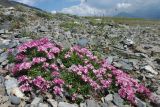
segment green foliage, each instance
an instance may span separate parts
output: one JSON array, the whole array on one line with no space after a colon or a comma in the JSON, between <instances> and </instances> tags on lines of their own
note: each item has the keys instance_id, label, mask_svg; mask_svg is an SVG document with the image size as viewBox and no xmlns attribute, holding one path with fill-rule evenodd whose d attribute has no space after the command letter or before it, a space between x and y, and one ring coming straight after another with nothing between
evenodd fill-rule
<instances>
[{"instance_id":1,"label":"green foliage","mask_svg":"<svg viewBox=\"0 0 160 107\"><path fill-rule=\"evenodd\" d=\"M41 76L45 79L48 80L52 80L52 76L49 74L51 74L50 71L45 71L47 70L43 69L41 64L39 65L37 65L31 68L27 73L27 75L33 78L36 78L37 76Z\"/></svg>"},{"instance_id":2,"label":"green foliage","mask_svg":"<svg viewBox=\"0 0 160 107\"><path fill-rule=\"evenodd\" d=\"M54 18L52 14L50 13L38 11L36 11L36 15L39 17L40 17L50 20Z\"/></svg>"},{"instance_id":3,"label":"green foliage","mask_svg":"<svg viewBox=\"0 0 160 107\"><path fill-rule=\"evenodd\" d=\"M8 54L8 60L9 62L7 63L14 63L15 59L15 58L12 54Z\"/></svg>"},{"instance_id":4,"label":"green foliage","mask_svg":"<svg viewBox=\"0 0 160 107\"><path fill-rule=\"evenodd\" d=\"M17 11L24 12L25 12L25 8L24 7L20 5L16 5L16 7L15 7Z\"/></svg>"},{"instance_id":5,"label":"green foliage","mask_svg":"<svg viewBox=\"0 0 160 107\"><path fill-rule=\"evenodd\" d=\"M83 24L77 23L73 21L67 21L62 23L61 22L60 27L64 28L65 31L72 30L80 29L79 30L86 28L85 27Z\"/></svg>"},{"instance_id":6,"label":"green foliage","mask_svg":"<svg viewBox=\"0 0 160 107\"><path fill-rule=\"evenodd\" d=\"M66 84L70 85L73 87L69 89L68 87L67 90L69 93L69 94L73 95L72 94L76 93L84 95L88 95L91 88L89 84L88 84L83 81L82 80L79 76L73 73L66 71L62 71L64 72L61 72L62 79L64 79Z\"/></svg>"}]
</instances>

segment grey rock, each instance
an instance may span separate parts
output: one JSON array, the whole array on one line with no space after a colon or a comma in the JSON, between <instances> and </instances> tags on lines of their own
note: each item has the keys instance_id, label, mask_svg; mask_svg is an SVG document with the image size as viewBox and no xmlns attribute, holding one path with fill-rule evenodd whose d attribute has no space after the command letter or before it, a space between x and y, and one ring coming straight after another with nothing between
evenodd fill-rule
<instances>
[{"instance_id":1,"label":"grey rock","mask_svg":"<svg viewBox=\"0 0 160 107\"><path fill-rule=\"evenodd\" d=\"M152 93L151 96L152 100L153 99L155 100L152 102L154 105L154 107L160 107L160 96L154 93Z\"/></svg>"},{"instance_id":2,"label":"grey rock","mask_svg":"<svg viewBox=\"0 0 160 107\"><path fill-rule=\"evenodd\" d=\"M21 99L15 96L11 95L10 98L11 104L15 105L19 105L21 103Z\"/></svg>"},{"instance_id":3,"label":"grey rock","mask_svg":"<svg viewBox=\"0 0 160 107\"><path fill-rule=\"evenodd\" d=\"M6 93L4 85L0 84L0 95L5 95Z\"/></svg>"},{"instance_id":4,"label":"grey rock","mask_svg":"<svg viewBox=\"0 0 160 107\"><path fill-rule=\"evenodd\" d=\"M48 107L48 105L43 103L39 103L38 107Z\"/></svg>"},{"instance_id":5,"label":"grey rock","mask_svg":"<svg viewBox=\"0 0 160 107\"><path fill-rule=\"evenodd\" d=\"M66 102L59 102L58 107L78 107L78 105L76 104L70 104Z\"/></svg>"},{"instance_id":6,"label":"grey rock","mask_svg":"<svg viewBox=\"0 0 160 107\"><path fill-rule=\"evenodd\" d=\"M86 107L86 103L80 103L80 107Z\"/></svg>"},{"instance_id":7,"label":"grey rock","mask_svg":"<svg viewBox=\"0 0 160 107\"><path fill-rule=\"evenodd\" d=\"M103 107L109 107L107 103L104 103L100 106Z\"/></svg>"},{"instance_id":8,"label":"grey rock","mask_svg":"<svg viewBox=\"0 0 160 107\"><path fill-rule=\"evenodd\" d=\"M11 104L9 100L9 97L7 96L0 95L0 107L9 107Z\"/></svg>"},{"instance_id":9,"label":"grey rock","mask_svg":"<svg viewBox=\"0 0 160 107\"><path fill-rule=\"evenodd\" d=\"M153 74L157 75L159 73L153 69L154 68L149 65L145 65L147 66L142 67L141 70L145 70Z\"/></svg>"},{"instance_id":10,"label":"grey rock","mask_svg":"<svg viewBox=\"0 0 160 107\"><path fill-rule=\"evenodd\" d=\"M136 97L137 107L147 107L145 102L141 101L138 97L137 99Z\"/></svg>"},{"instance_id":11,"label":"grey rock","mask_svg":"<svg viewBox=\"0 0 160 107\"><path fill-rule=\"evenodd\" d=\"M46 27L42 26L39 30L41 32L48 32L49 31Z\"/></svg>"},{"instance_id":12,"label":"grey rock","mask_svg":"<svg viewBox=\"0 0 160 107\"><path fill-rule=\"evenodd\" d=\"M1 54L0 57L0 63L1 63L6 60L7 60L8 54L9 53L5 52Z\"/></svg>"},{"instance_id":13,"label":"grey rock","mask_svg":"<svg viewBox=\"0 0 160 107\"><path fill-rule=\"evenodd\" d=\"M83 38L79 39L79 40L77 44L83 47L86 47L88 43L88 39L84 38Z\"/></svg>"},{"instance_id":14,"label":"grey rock","mask_svg":"<svg viewBox=\"0 0 160 107\"><path fill-rule=\"evenodd\" d=\"M123 102L124 100L117 94L119 93L115 93L113 96L113 102L118 106L123 106Z\"/></svg>"},{"instance_id":15,"label":"grey rock","mask_svg":"<svg viewBox=\"0 0 160 107\"><path fill-rule=\"evenodd\" d=\"M7 94L10 95L12 90L14 90L12 89L18 87L18 83L17 79L9 77L5 82L5 86L7 91Z\"/></svg>"},{"instance_id":16,"label":"grey rock","mask_svg":"<svg viewBox=\"0 0 160 107\"><path fill-rule=\"evenodd\" d=\"M0 32L0 34L4 34L5 33L5 29L1 29Z\"/></svg>"},{"instance_id":17,"label":"grey rock","mask_svg":"<svg viewBox=\"0 0 160 107\"><path fill-rule=\"evenodd\" d=\"M2 66L6 66L8 64L8 60L6 60L1 63Z\"/></svg>"},{"instance_id":18,"label":"grey rock","mask_svg":"<svg viewBox=\"0 0 160 107\"><path fill-rule=\"evenodd\" d=\"M94 100L86 100L86 103L87 107L99 107L98 103Z\"/></svg>"},{"instance_id":19,"label":"grey rock","mask_svg":"<svg viewBox=\"0 0 160 107\"><path fill-rule=\"evenodd\" d=\"M0 50L0 54L5 51L1 49Z\"/></svg>"},{"instance_id":20,"label":"grey rock","mask_svg":"<svg viewBox=\"0 0 160 107\"><path fill-rule=\"evenodd\" d=\"M108 56L107 60L109 64L112 64L113 60L113 57L112 56Z\"/></svg>"},{"instance_id":21,"label":"grey rock","mask_svg":"<svg viewBox=\"0 0 160 107\"><path fill-rule=\"evenodd\" d=\"M48 103L52 105L52 107L57 107L58 105L57 101L56 101L52 99L47 99L48 102L50 102Z\"/></svg>"},{"instance_id":22,"label":"grey rock","mask_svg":"<svg viewBox=\"0 0 160 107\"><path fill-rule=\"evenodd\" d=\"M157 92L156 92L159 96L160 94L160 87L159 85Z\"/></svg>"},{"instance_id":23,"label":"grey rock","mask_svg":"<svg viewBox=\"0 0 160 107\"><path fill-rule=\"evenodd\" d=\"M113 96L114 95L110 94L108 95L104 98L105 102L106 103L113 100Z\"/></svg>"},{"instance_id":24,"label":"grey rock","mask_svg":"<svg viewBox=\"0 0 160 107\"><path fill-rule=\"evenodd\" d=\"M38 107L38 105L42 102L42 98L36 97L35 97L31 104L31 107Z\"/></svg>"}]
</instances>

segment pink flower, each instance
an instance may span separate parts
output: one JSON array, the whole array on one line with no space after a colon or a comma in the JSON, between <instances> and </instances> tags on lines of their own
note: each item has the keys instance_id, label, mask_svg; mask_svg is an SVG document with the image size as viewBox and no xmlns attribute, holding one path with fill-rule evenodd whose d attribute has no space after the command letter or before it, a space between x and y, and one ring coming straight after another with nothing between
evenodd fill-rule
<instances>
[{"instance_id":1,"label":"pink flower","mask_svg":"<svg viewBox=\"0 0 160 107\"><path fill-rule=\"evenodd\" d=\"M51 64L50 67L54 70L58 71L59 69L57 65L55 64Z\"/></svg>"},{"instance_id":2,"label":"pink flower","mask_svg":"<svg viewBox=\"0 0 160 107\"><path fill-rule=\"evenodd\" d=\"M56 77L60 75L60 73L56 71L54 71L53 73L52 71L52 76Z\"/></svg>"},{"instance_id":3,"label":"pink flower","mask_svg":"<svg viewBox=\"0 0 160 107\"><path fill-rule=\"evenodd\" d=\"M27 70L31 68L32 63L30 62L22 62L24 63L17 64L12 67L12 73L15 74L20 71L23 70Z\"/></svg>"},{"instance_id":4,"label":"pink flower","mask_svg":"<svg viewBox=\"0 0 160 107\"><path fill-rule=\"evenodd\" d=\"M48 82L49 81L47 81L43 78L40 76L39 76L33 80L33 84L39 88L39 89L43 91L47 91L50 86Z\"/></svg>"},{"instance_id":5,"label":"pink flower","mask_svg":"<svg viewBox=\"0 0 160 107\"><path fill-rule=\"evenodd\" d=\"M57 95L62 95L63 89L57 86L56 85L53 89L54 94Z\"/></svg>"},{"instance_id":6,"label":"pink flower","mask_svg":"<svg viewBox=\"0 0 160 107\"><path fill-rule=\"evenodd\" d=\"M55 84L60 85L58 86L62 86L64 84L64 80L63 80L59 78L55 78L52 82Z\"/></svg>"},{"instance_id":7,"label":"pink flower","mask_svg":"<svg viewBox=\"0 0 160 107\"><path fill-rule=\"evenodd\" d=\"M19 87L22 92L25 92L33 90L32 89L32 88L28 83L24 83L26 84L23 84Z\"/></svg>"},{"instance_id":8,"label":"pink flower","mask_svg":"<svg viewBox=\"0 0 160 107\"><path fill-rule=\"evenodd\" d=\"M34 57L32 61L33 63L34 64L38 64L46 61L46 58L40 57L35 57L35 59Z\"/></svg>"},{"instance_id":9,"label":"pink flower","mask_svg":"<svg viewBox=\"0 0 160 107\"><path fill-rule=\"evenodd\" d=\"M18 78L18 82L22 83L23 82L29 82L29 78L25 75L22 75L24 76L21 76Z\"/></svg>"},{"instance_id":10,"label":"pink flower","mask_svg":"<svg viewBox=\"0 0 160 107\"><path fill-rule=\"evenodd\" d=\"M77 97L77 94L75 92L72 96L72 101L75 101Z\"/></svg>"},{"instance_id":11,"label":"pink flower","mask_svg":"<svg viewBox=\"0 0 160 107\"><path fill-rule=\"evenodd\" d=\"M18 60L23 61L26 57L26 55L25 55L21 53L21 54L16 55L16 60Z\"/></svg>"},{"instance_id":12,"label":"pink flower","mask_svg":"<svg viewBox=\"0 0 160 107\"><path fill-rule=\"evenodd\" d=\"M112 81L110 80L102 80L100 81L104 89L105 88L109 88L111 84Z\"/></svg>"}]
</instances>

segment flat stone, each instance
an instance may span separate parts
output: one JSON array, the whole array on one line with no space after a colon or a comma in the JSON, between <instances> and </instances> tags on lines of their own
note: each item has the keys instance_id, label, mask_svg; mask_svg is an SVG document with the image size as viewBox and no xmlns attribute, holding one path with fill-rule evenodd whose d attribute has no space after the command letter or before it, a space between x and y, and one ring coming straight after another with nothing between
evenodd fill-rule
<instances>
[{"instance_id":1,"label":"flat stone","mask_svg":"<svg viewBox=\"0 0 160 107\"><path fill-rule=\"evenodd\" d=\"M18 87L18 82L15 78L7 77L7 80L5 81L5 85L7 92L7 93L9 96L11 92L14 88Z\"/></svg>"},{"instance_id":2,"label":"flat stone","mask_svg":"<svg viewBox=\"0 0 160 107\"><path fill-rule=\"evenodd\" d=\"M98 103L94 100L86 100L86 103L87 107L99 107Z\"/></svg>"},{"instance_id":3,"label":"flat stone","mask_svg":"<svg viewBox=\"0 0 160 107\"><path fill-rule=\"evenodd\" d=\"M158 75L158 72L153 69L150 65L147 65L141 68L142 69L143 69L153 74Z\"/></svg>"},{"instance_id":4,"label":"flat stone","mask_svg":"<svg viewBox=\"0 0 160 107\"><path fill-rule=\"evenodd\" d=\"M48 107L48 105L43 103L39 103L38 107Z\"/></svg>"},{"instance_id":5,"label":"flat stone","mask_svg":"<svg viewBox=\"0 0 160 107\"><path fill-rule=\"evenodd\" d=\"M11 104L9 100L9 97L7 96L0 95L0 107L9 107Z\"/></svg>"},{"instance_id":6,"label":"flat stone","mask_svg":"<svg viewBox=\"0 0 160 107\"><path fill-rule=\"evenodd\" d=\"M0 34L4 34L5 33L5 29L1 29L0 32Z\"/></svg>"},{"instance_id":7,"label":"flat stone","mask_svg":"<svg viewBox=\"0 0 160 107\"><path fill-rule=\"evenodd\" d=\"M59 102L58 107L78 107L78 105L76 104L72 104L65 102Z\"/></svg>"},{"instance_id":8,"label":"flat stone","mask_svg":"<svg viewBox=\"0 0 160 107\"><path fill-rule=\"evenodd\" d=\"M2 62L1 65L4 66L8 64L8 60L6 60Z\"/></svg>"},{"instance_id":9,"label":"flat stone","mask_svg":"<svg viewBox=\"0 0 160 107\"><path fill-rule=\"evenodd\" d=\"M58 105L57 101L56 101L52 99L47 99L48 102L50 102L48 103L52 105L52 107L57 107Z\"/></svg>"},{"instance_id":10,"label":"flat stone","mask_svg":"<svg viewBox=\"0 0 160 107\"><path fill-rule=\"evenodd\" d=\"M42 102L42 98L36 97L35 97L31 104L31 107L36 107Z\"/></svg>"},{"instance_id":11,"label":"flat stone","mask_svg":"<svg viewBox=\"0 0 160 107\"><path fill-rule=\"evenodd\" d=\"M118 93L115 93L113 96L113 102L118 106L123 106L123 102L124 100L120 97Z\"/></svg>"},{"instance_id":12,"label":"flat stone","mask_svg":"<svg viewBox=\"0 0 160 107\"><path fill-rule=\"evenodd\" d=\"M10 98L11 104L15 105L19 105L21 103L21 99L15 96L11 95Z\"/></svg>"},{"instance_id":13,"label":"flat stone","mask_svg":"<svg viewBox=\"0 0 160 107\"><path fill-rule=\"evenodd\" d=\"M110 94L108 95L103 99L105 99L105 103L106 103L113 100L113 96L114 95Z\"/></svg>"},{"instance_id":14,"label":"flat stone","mask_svg":"<svg viewBox=\"0 0 160 107\"><path fill-rule=\"evenodd\" d=\"M86 47L88 43L88 39L84 38L83 38L79 39L79 40L77 44L83 47Z\"/></svg>"},{"instance_id":15,"label":"flat stone","mask_svg":"<svg viewBox=\"0 0 160 107\"><path fill-rule=\"evenodd\" d=\"M80 107L86 107L86 103L80 103Z\"/></svg>"},{"instance_id":16,"label":"flat stone","mask_svg":"<svg viewBox=\"0 0 160 107\"><path fill-rule=\"evenodd\" d=\"M0 72L1 74L6 74L7 72L9 72L8 70L9 70L9 69L5 69L6 68L2 69L2 68L0 68ZM11 68L10 69L11 69Z\"/></svg>"},{"instance_id":17,"label":"flat stone","mask_svg":"<svg viewBox=\"0 0 160 107\"><path fill-rule=\"evenodd\" d=\"M6 60L7 60L8 54L9 53L5 52L1 54L0 57L0 63L1 63Z\"/></svg>"},{"instance_id":18,"label":"flat stone","mask_svg":"<svg viewBox=\"0 0 160 107\"><path fill-rule=\"evenodd\" d=\"M137 106L138 107L147 107L145 102L144 102L138 98L136 98Z\"/></svg>"},{"instance_id":19,"label":"flat stone","mask_svg":"<svg viewBox=\"0 0 160 107\"><path fill-rule=\"evenodd\" d=\"M100 106L103 107L109 107L107 103L104 103Z\"/></svg>"},{"instance_id":20,"label":"flat stone","mask_svg":"<svg viewBox=\"0 0 160 107\"><path fill-rule=\"evenodd\" d=\"M5 95L6 93L4 85L0 84L0 95Z\"/></svg>"}]
</instances>

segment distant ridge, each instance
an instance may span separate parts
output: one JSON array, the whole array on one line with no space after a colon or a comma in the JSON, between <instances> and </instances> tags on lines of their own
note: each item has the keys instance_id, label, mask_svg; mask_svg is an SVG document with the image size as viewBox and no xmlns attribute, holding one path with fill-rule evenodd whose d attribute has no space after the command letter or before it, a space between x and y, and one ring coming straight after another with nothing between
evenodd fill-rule
<instances>
[{"instance_id":1,"label":"distant ridge","mask_svg":"<svg viewBox=\"0 0 160 107\"><path fill-rule=\"evenodd\" d=\"M0 5L2 5L6 7L10 7L11 6L15 7L15 6L19 5L29 8L41 11L45 12L47 12L43 10L35 7L31 6L21 3L11 0L0 0Z\"/></svg>"}]
</instances>

